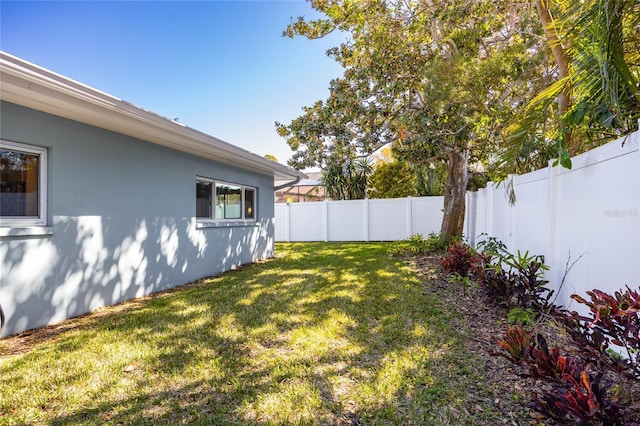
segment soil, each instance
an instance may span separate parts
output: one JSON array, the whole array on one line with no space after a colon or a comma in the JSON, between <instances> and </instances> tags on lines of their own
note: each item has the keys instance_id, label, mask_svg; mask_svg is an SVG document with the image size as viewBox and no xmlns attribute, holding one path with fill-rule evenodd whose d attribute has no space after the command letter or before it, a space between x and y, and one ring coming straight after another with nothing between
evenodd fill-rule
<instances>
[{"instance_id":1,"label":"soil","mask_svg":"<svg viewBox=\"0 0 640 426\"><path fill-rule=\"evenodd\" d=\"M458 283L450 283L442 272L439 263L441 256L425 255L411 258L409 262L421 275L425 276L426 291L432 292L450 306L455 306L456 311L460 312L459 321L459 329L466 337L467 350L475 353L482 358L484 366L483 374L493 399L492 409L498 412L503 424L516 425L536 425L557 424L529 407L533 390L543 394L549 390L548 386L540 383L534 384L532 379L524 376L524 368L517 366L499 354L500 350L497 342L509 327L506 309L490 305L483 297L481 288L473 283L466 287ZM547 339L550 347L567 347L567 337L554 321L547 319L536 324L534 328ZM626 419L626 425L640 425L640 382L636 381L632 386L635 403L627 407L627 412L632 414ZM472 413L482 408L478 405L479 398L484 398L485 406L487 397L476 396L468 398L466 410ZM592 424L567 422L566 424Z\"/></svg>"}]
</instances>

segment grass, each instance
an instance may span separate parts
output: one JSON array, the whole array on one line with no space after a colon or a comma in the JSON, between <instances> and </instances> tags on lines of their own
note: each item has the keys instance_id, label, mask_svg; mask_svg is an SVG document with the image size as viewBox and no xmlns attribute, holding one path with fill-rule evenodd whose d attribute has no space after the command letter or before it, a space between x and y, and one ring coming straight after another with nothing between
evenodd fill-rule
<instances>
[{"instance_id":1,"label":"grass","mask_svg":"<svg viewBox=\"0 0 640 426\"><path fill-rule=\"evenodd\" d=\"M334 244L316 243L277 244L277 258L146 299L104 309L22 354L0 356L0 424L183 424L432 424L479 422L464 407L469 389L481 383L479 361L462 346L455 324L455 311L424 291L424 282L403 263L387 255L389 243ZM478 416L490 416L490 407L481 407Z\"/></svg>"}]
</instances>

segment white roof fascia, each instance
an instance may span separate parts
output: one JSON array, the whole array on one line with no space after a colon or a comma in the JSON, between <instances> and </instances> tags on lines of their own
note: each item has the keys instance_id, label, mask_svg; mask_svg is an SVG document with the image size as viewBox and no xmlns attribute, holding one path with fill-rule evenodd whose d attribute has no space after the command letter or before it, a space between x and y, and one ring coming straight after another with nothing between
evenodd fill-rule
<instances>
[{"instance_id":1,"label":"white roof fascia","mask_svg":"<svg viewBox=\"0 0 640 426\"><path fill-rule=\"evenodd\" d=\"M0 99L29 108L123 134L166 147L235 166L262 174L273 176L274 180L290 180L299 177L307 177L303 173L216 138L97 90L23 60L0 50Z\"/></svg>"}]
</instances>

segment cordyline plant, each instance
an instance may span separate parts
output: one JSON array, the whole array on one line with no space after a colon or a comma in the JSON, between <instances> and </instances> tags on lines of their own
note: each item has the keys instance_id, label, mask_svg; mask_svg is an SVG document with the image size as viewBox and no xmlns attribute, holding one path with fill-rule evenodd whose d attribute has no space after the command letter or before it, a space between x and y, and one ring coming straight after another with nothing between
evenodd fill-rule
<instances>
[{"instance_id":1,"label":"cordyline plant","mask_svg":"<svg viewBox=\"0 0 640 426\"><path fill-rule=\"evenodd\" d=\"M505 244L491 236L477 245L480 253L473 264L473 274L481 285L487 298L495 304L510 308L515 305L525 309L531 309L537 312L551 312L554 308L551 298L554 292L545 286L549 282L544 279L544 272L550 268L545 264L544 255L530 255L528 251L523 252L519 251L515 255L509 252Z\"/></svg>"},{"instance_id":2,"label":"cordyline plant","mask_svg":"<svg viewBox=\"0 0 640 426\"><path fill-rule=\"evenodd\" d=\"M579 358L561 354L559 348L549 348L546 340L541 334L527 331L514 327L505 332L498 344L504 351L501 355L513 362L526 368L528 377L548 383L552 387L546 392L533 391L533 401L529 406L560 424L597 425L627 425L628 413L623 410L617 398L611 396L613 384L610 380L605 380L602 373L591 373L584 362Z\"/></svg>"},{"instance_id":3,"label":"cordyline plant","mask_svg":"<svg viewBox=\"0 0 640 426\"><path fill-rule=\"evenodd\" d=\"M597 289L586 292L590 297L590 301L576 294L570 297L589 308L591 316L580 316L574 311L569 318L586 323L586 332L595 337L585 337L586 341L598 344L606 349L608 342L623 349L625 357L623 360L636 377L640 379L640 294L627 286L625 292L616 291L613 296Z\"/></svg>"},{"instance_id":4,"label":"cordyline plant","mask_svg":"<svg viewBox=\"0 0 640 426\"><path fill-rule=\"evenodd\" d=\"M446 257L441 260L440 264L447 273L457 274L463 277L468 277L471 272L478 268L478 265L482 264L484 260L480 254L476 253L473 249L463 242L459 241L449 246Z\"/></svg>"},{"instance_id":5,"label":"cordyline plant","mask_svg":"<svg viewBox=\"0 0 640 426\"><path fill-rule=\"evenodd\" d=\"M639 377L640 331L640 294L627 286L626 291L618 291L611 295L599 290L588 291L589 300L574 294L572 298L590 309L590 316L556 309L555 314L570 336L572 345L568 353L561 353L560 348L549 348L546 339L539 333L514 327L508 330L497 343L503 351L501 355L518 365L526 368L526 375L536 381L542 381L552 386L547 392L533 392L532 408L561 424L598 425L615 425L638 424L640 420L639 414L625 410L633 401L633 388ZM611 345L621 348L626 356L619 356L610 350Z\"/></svg>"},{"instance_id":6,"label":"cordyline plant","mask_svg":"<svg viewBox=\"0 0 640 426\"><path fill-rule=\"evenodd\" d=\"M601 425L622 426L627 425L627 413L621 410L619 404L608 397L608 391L611 387L611 381L604 381L601 373L592 378L586 370L580 370L578 378L568 374L563 377L563 385L554 385L550 391L543 394L534 393L534 400L532 407L537 411L544 414L553 419L559 424L570 425Z\"/></svg>"},{"instance_id":7,"label":"cordyline plant","mask_svg":"<svg viewBox=\"0 0 640 426\"><path fill-rule=\"evenodd\" d=\"M498 340L498 345L507 353L502 353L500 354L515 364L524 365L525 362L531 350L531 346L533 339L535 333L526 331L521 328L516 326L508 329L503 335L503 340Z\"/></svg>"}]
</instances>

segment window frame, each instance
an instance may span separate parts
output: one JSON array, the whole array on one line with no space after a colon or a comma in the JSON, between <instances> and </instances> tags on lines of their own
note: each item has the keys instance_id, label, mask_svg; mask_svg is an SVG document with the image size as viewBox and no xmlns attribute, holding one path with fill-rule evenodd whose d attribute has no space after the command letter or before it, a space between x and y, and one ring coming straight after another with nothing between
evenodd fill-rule
<instances>
[{"instance_id":1,"label":"window frame","mask_svg":"<svg viewBox=\"0 0 640 426\"><path fill-rule=\"evenodd\" d=\"M38 216L0 216L0 227L7 227L11 228L37 226L46 226L48 222L47 209L48 194L47 169L48 159L47 161L48 148L0 139L0 149L4 149L39 156L38 167Z\"/></svg>"},{"instance_id":2,"label":"window frame","mask_svg":"<svg viewBox=\"0 0 640 426\"><path fill-rule=\"evenodd\" d=\"M197 216L198 212L196 206L196 221L200 223L253 223L257 221L257 195L258 191L256 187L227 181L214 179L198 175L196 178L196 186L199 182L210 183L212 192L210 195L211 201L211 205L208 210L212 213L210 217L201 216ZM239 218L230 218L218 217L216 211L217 191L218 185L224 185L239 188L241 197L240 210L241 214ZM252 217L247 217L246 206L246 190L252 191ZM196 204L197 202L197 193L196 195Z\"/></svg>"}]
</instances>

